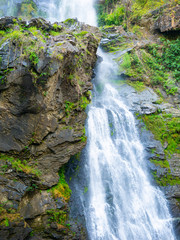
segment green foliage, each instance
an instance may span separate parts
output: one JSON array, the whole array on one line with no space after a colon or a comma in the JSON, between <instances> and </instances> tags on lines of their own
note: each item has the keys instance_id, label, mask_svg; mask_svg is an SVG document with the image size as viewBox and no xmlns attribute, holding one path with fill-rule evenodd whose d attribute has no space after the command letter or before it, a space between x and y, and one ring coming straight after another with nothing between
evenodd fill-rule
<instances>
[{"instance_id":1,"label":"green foliage","mask_svg":"<svg viewBox=\"0 0 180 240\"><path fill-rule=\"evenodd\" d=\"M136 91L140 92L144 90L145 90L146 87L145 86L143 82L135 81L127 81L127 84L133 87Z\"/></svg>"},{"instance_id":2,"label":"green foliage","mask_svg":"<svg viewBox=\"0 0 180 240\"><path fill-rule=\"evenodd\" d=\"M79 101L79 103L78 103L81 109L84 110L85 110L87 106L90 102L90 101L86 96L82 96Z\"/></svg>"},{"instance_id":3,"label":"green foliage","mask_svg":"<svg viewBox=\"0 0 180 240\"><path fill-rule=\"evenodd\" d=\"M35 52L31 52L29 56L29 60L35 65L38 64L39 60L39 59L36 53Z\"/></svg>"},{"instance_id":4,"label":"green foliage","mask_svg":"<svg viewBox=\"0 0 180 240\"><path fill-rule=\"evenodd\" d=\"M29 187L28 187L26 191L28 191L32 192L36 190L37 188L38 190L38 186L35 184L33 184Z\"/></svg>"},{"instance_id":5,"label":"green foliage","mask_svg":"<svg viewBox=\"0 0 180 240\"><path fill-rule=\"evenodd\" d=\"M178 118L172 118L172 116L167 114L160 114L154 113L156 114L146 115L142 117L142 118L144 122L147 127L154 135L155 139L159 140L163 144L166 142L169 144L165 150L165 154L169 156L174 153L180 153L180 119Z\"/></svg>"},{"instance_id":6,"label":"green foliage","mask_svg":"<svg viewBox=\"0 0 180 240\"><path fill-rule=\"evenodd\" d=\"M170 169L169 162L167 160L163 160L162 162L162 160L152 159L150 161L157 166L161 166L159 167Z\"/></svg>"},{"instance_id":7,"label":"green foliage","mask_svg":"<svg viewBox=\"0 0 180 240\"><path fill-rule=\"evenodd\" d=\"M118 8L123 8L125 7L121 5L117 5L116 7L116 2L117 4L118 0L105 0L105 1L102 6L102 4L97 4L96 6L97 14L98 20L97 18L98 24L99 26L108 25L106 21L110 21L114 20L115 22L119 22L119 20L118 18L122 16L118 16L118 11L121 15L121 13L125 14L123 12L124 10ZM114 11L110 14L108 14L110 9L116 10L115 11L115 13L113 13ZM109 18L108 20L106 19Z\"/></svg>"},{"instance_id":8,"label":"green foliage","mask_svg":"<svg viewBox=\"0 0 180 240\"><path fill-rule=\"evenodd\" d=\"M89 32L85 31L82 31L78 33L73 34L77 37L83 37Z\"/></svg>"},{"instance_id":9,"label":"green foliage","mask_svg":"<svg viewBox=\"0 0 180 240\"><path fill-rule=\"evenodd\" d=\"M154 178L159 186L165 186L172 185L170 186L176 185L180 185L180 179L179 177L175 177L170 174L171 173L166 173L165 175L161 176L157 176L157 171L153 171L152 173L154 177Z\"/></svg>"},{"instance_id":10,"label":"green foliage","mask_svg":"<svg viewBox=\"0 0 180 240\"><path fill-rule=\"evenodd\" d=\"M67 101L65 101L65 112L67 117L69 117L70 114L73 110L75 108L75 104L71 102Z\"/></svg>"},{"instance_id":11,"label":"green foliage","mask_svg":"<svg viewBox=\"0 0 180 240\"><path fill-rule=\"evenodd\" d=\"M51 222L55 222L61 225L66 226L66 222L68 218L67 212L63 210L57 210L51 209L53 210L47 210L47 214L49 215L49 221Z\"/></svg>"},{"instance_id":12,"label":"green foliage","mask_svg":"<svg viewBox=\"0 0 180 240\"><path fill-rule=\"evenodd\" d=\"M124 54L123 59L122 57L123 61L118 69L121 71L125 71L126 75L135 80L140 81L144 80L147 84L151 83L152 86L159 85L163 87L167 94L171 94L174 95L178 89L177 84L180 80L180 63L179 65L180 59L180 39L170 41L165 41L160 45L155 44L149 45L147 50L143 49L138 50L134 50L129 53Z\"/></svg>"},{"instance_id":13,"label":"green foliage","mask_svg":"<svg viewBox=\"0 0 180 240\"><path fill-rule=\"evenodd\" d=\"M84 193L87 193L88 189L88 187L84 187Z\"/></svg>"},{"instance_id":14,"label":"green foliage","mask_svg":"<svg viewBox=\"0 0 180 240\"><path fill-rule=\"evenodd\" d=\"M104 16L104 20L106 25L121 25L123 22L125 13L125 9L124 6L120 5L118 7L117 5L113 12Z\"/></svg>"},{"instance_id":15,"label":"green foliage","mask_svg":"<svg viewBox=\"0 0 180 240\"><path fill-rule=\"evenodd\" d=\"M70 198L71 194L71 190L65 179L65 168L63 167L61 167L59 173L59 178L60 176L58 184L52 188L51 189L50 191L52 192L53 196L56 200L56 198L61 198L66 202L68 202Z\"/></svg>"},{"instance_id":16,"label":"green foliage","mask_svg":"<svg viewBox=\"0 0 180 240\"><path fill-rule=\"evenodd\" d=\"M151 10L153 10L165 4L165 3L169 3L168 0L133 0L132 3L132 9L130 18L132 19L132 20L141 18L142 16L146 14Z\"/></svg>"},{"instance_id":17,"label":"green foliage","mask_svg":"<svg viewBox=\"0 0 180 240\"><path fill-rule=\"evenodd\" d=\"M122 62L120 66L120 71L124 71L125 69L125 71L131 67L131 59L129 54L127 53L125 53L122 58Z\"/></svg>"},{"instance_id":18,"label":"green foliage","mask_svg":"<svg viewBox=\"0 0 180 240\"><path fill-rule=\"evenodd\" d=\"M23 41L22 39L25 37L23 31L24 30L12 30L14 31L6 32L7 33L1 36L4 36L3 37L0 42L0 46L1 45L8 39L10 39L13 43L14 41L20 46L21 46ZM2 30L1 33L2 34Z\"/></svg>"},{"instance_id":19,"label":"green foliage","mask_svg":"<svg viewBox=\"0 0 180 240\"><path fill-rule=\"evenodd\" d=\"M50 33L50 35L55 36L61 35L60 34L60 32L59 31L55 31L51 30Z\"/></svg>"},{"instance_id":20,"label":"green foliage","mask_svg":"<svg viewBox=\"0 0 180 240\"><path fill-rule=\"evenodd\" d=\"M173 76L175 80L175 82L180 82L180 63L179 65L180 59L180 38L178 38L178 39L170 41L168 40L163 40L163 44L161 47L161 55L158 50L160 46L158 45L150 45L149 47L149 51L152 55L157 63L161 64L162 69L163 71L167 71L167 70L171 71ZM169 83L172 85L172 84L174 85L173 83ZM168 84L167 82L166 86Z\"/></svg>"},{"instance_id":21,"label":"green foliage","mask_svg":"<svg viewBox=\"0 0 180 240\"><path fill-rule=\"evenodd\" d=\"M3 172L7 170L9 166L9 165L14 169L17 171L19 171L23 172L27 174L33 174L39 177L41 173L38 169L36 169L29 165L28 164L26 160L22 161L19 159L2 154L0 154L0 161L4 161L9 164L2 165L1 167L0 167Z\"/></svg>"},{"instance_id":22,"label":"green foliage","mask_svg":"<svg viewBox=\"0 0 180 240\"><path fill-rule=\"evenodd\" d=\"M84 127L83 131L83 135L81 137L81 142L86 142L87 138L86 135L86 131Z\"/></svg>"},{"instance_id":23,"label":"green foliage","mask_svg":"<svg viewBox=\"0 0 180 240\"><path fill-rule=\"evenodd\" d=\"M19 222L23 219L21 218L19 213L16 213L16 210L10 207L10 208L5 207L5 206L7 202L0 202L0 226L3 226L8 227L11 221L12 222Z\"/></svg>"},{"instance_id":24,"label":"green foliage","mask_svg":"<svg viewBox=\"0 0 180 240\"><path fill-rule=\"evenodd\" d=\"M67 19L63 22L68 25L72 25L76 23L76 19L70 18Z\"/></svg>"},{"instance_id":25,"label":"green foliage","mask_svg":"<svg viewBox=\"0 0 180 240\"><path fill-rule=\"evenodd\" d=\"M56 32L62 30L62 26L57 24L53 24L53 27Z\"/></svg>"},{"instance_id":26,"label":"green foliage","mask_svg":"<svg viewBox=\"0 0 180 240\"><path fill-rule=\"evenodd\" d=\"M4 37L6 33L5 31L1 30L0 31L0 37Z\"/></svg>"}]
</instances>

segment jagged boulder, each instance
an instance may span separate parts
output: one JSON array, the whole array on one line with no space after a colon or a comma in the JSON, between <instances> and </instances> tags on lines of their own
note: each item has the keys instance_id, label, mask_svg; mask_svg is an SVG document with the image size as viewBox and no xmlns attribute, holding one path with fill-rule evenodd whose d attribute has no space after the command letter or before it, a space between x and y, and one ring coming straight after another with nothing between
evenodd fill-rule
<instances>
[{"instance_id":1,"label":"jagged boulder","mask_svg":"<svg viewBox=\"0 0 180 240\"><path fill-rule=\"evenodd\" d=\"M155 22L154 27L155 30L160 30L160 32L162 32L175 31L180 30L180 7L178 4L176 7L172 8L165 8L165 9Z\"/></svg>"}]
</instances>

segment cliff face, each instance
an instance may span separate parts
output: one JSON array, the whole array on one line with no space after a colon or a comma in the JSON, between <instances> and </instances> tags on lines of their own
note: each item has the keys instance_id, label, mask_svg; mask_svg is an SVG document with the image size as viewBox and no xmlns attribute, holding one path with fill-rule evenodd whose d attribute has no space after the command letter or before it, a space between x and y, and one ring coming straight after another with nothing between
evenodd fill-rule
<instances>
[{"instance_id":1,"label":"cliff face","mask_svg":"<svg viewBox=\"0 0 180 240\"><path fill-rule=\"evenodd\" d=\"M175 220L174 221L175 230L178 237L180 234L180 225L178 219L180 215L180 206L179 202L180 198L180 141L179 137L180 131L179 127L180 125L180 83L179 85L180 70L179 66L180 46L179 32L180 26L179 6L174 0L174 4L166 4L153 10L150 10L141 15L134 15L139 10L139 14L141 13L140 9L131 12L128 21L129 23L128 30L122 21L122 26L106 26L102 27L103 39L100 44L105 51L112 52L119 68L119 80L115 81L121 95L134 113L137 119L137 124L139 127L139 132L146 151L148 161L147 163L151 172L154 185L160 187L165 194L168 201L171 213ZM116 23L116 15L112 9L112 13L106 16L105 21L110 19ZM125 15L122 11L118 19ZM138 1L132 1L133 4ZM146 1L147 3L152 1Z\"/></svg>"},{"instance_id":2,"label":"cliff face","mask_svg":"<svg viewBox=\"0 0 180 240\"><path fill-rule=\"evenodd\" d=\"M0 19L0 100L0 130L0 149L1 155L0 168L1 174L0 179L1 213L5 214L0 218L3 235L3 239L18 239L23 227L28 226L23 239L32 231L29 226L42 228L49 216L55 217L55 212L47 213L48 209L54 210L61 209L61 216L63 225L66 221L67 211L66 196L61 197L53 191L48 192L44 189L49 189L60 181L58 173L61 166L67 162L70 157L81 151L86 142L84 125L86 117L85 109L90 100L90 95L89 91L92 87L91 80L96 59L96 52L100 38L100 34L97 28L82 24L76 20L70 19L62 23L51 24L42 19L32 19L29 23L9 17ZM61 235L68 228L55 226L54 231ZM63 172L61 172L61 181L64 177ZM67 187L62 182L63 190ZM16 222L15 225L11 226L11 222ZM52 234L47 232L46 237Z\"/></svg>"}]
</instances>

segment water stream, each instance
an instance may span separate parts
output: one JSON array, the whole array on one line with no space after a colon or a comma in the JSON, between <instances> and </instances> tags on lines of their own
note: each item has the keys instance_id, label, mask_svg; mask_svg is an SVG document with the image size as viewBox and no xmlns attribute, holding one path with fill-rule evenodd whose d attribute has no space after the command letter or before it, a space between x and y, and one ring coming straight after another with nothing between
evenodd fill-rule
<instances>
[{"instance_id":1,"label":"water stream","mask_svg":"<svg viewBox=\"0 0 180 240\"><path fill-rule=\"evenodd\" d=\"M99 50L99 54L104 59L97 67L93 94L94 96L91 106L89 107L87 125L86 129L88 138L88 142L85 150L83 172L86 177L87 184L86 191L80 195L80 199L85 217L89 240L171 240L175 239L170 215L168 209L166 200L162 192L157 188L151 185L146 166L143 146L139 138L135 123L134 117L122 100L117 90L111 84L109 80L116 76L116 69L115 64L111 58L106 54ZM77 17L82 21L95 25L96 20L94 16L93 0L74 0L70 2L65 0L61 4L60 15L62 18ZM99 93L96 89L97 84L105 85L102 93ZM77 179L74 183L75 190L79 188Z\"/></svg>"},{"instance_id":2,"label":"water stream","mask_svg":"<svg viewBox=\"0 0 180 240\"><path fill-rule=\"evenodd\" d=\"M88 142L83 154L83 164L79 173L79 177L72 181L73 189L73 193L81 206L81 211L83 212L89 240L174 240L175 238L170 215L168 209L166 200L162 192L157 188L151 185L146 164L143 147L138 135L133 114L128 109L128 105L111 83L110 79L116 76L116 66L112 59L109 55L104 53L99 49L98 53L103 59L96 69L96 77L94 80L93 101L89 108L86 130L88 138ZM82 21L96 26L96 17L93 0L64 0L60 1L56 0L40 0L39 3L43 9L49 8L48 19L52 21L75 17ZM86 189L80 191L80 183L84 178L86 182ZM98 91L99 85L103 86L103 91Z\"/></svg>"},{"instance_id":3,"label":"water stream","mask_svg":"<svg viewBox=\"0 0 180 240\"><path fill-rule=\"evenodd\" d=\"M98 65L95 81L104 83L104 89L102 93L97 93L95 85L95 96L88 112L87 130L88 142L86 149L87 156L86 169L89 173L88 192L86 198L86 204L82 199L87 229L88 229L89 239L96 240L168 240L175 239L171 222L171 217L168 210L166 201L161 191L151 185L147 170L143 146L139 138L135 123L134 117L122 100L117 90L109 83L109 79L112 79L113 73L116 72L112 59L100 51L100 53L104 60Z\"/></svg>"}]
</instances>

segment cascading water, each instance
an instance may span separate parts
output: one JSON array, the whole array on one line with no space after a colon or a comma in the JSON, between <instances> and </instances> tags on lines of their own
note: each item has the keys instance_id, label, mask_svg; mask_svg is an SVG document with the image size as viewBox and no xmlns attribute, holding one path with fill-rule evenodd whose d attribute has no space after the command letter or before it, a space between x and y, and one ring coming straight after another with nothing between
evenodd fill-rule
<instances>
[{"instance_id":1,"label":"cascading water","mask_svg":"<svg viewBox=\"0 0 180 240\"><path fill-rule=\"evenodd\" d=\"M166 201L161 191L151 185L147 173L143 147L139 139L135 124L135 120L133 116L121 99L117 91L109 83L105 83L104 89L102 94L97 94L93 101L88 113L87 134L88 132L87 157L87 164L86 169L90 172L89 177L88 202L85 206L84 210L89 237L91 240L116 240L120 239L125 240L151 240L169 240L174 239L174 237L170 214L169 214ZM98 81L102 82L106 82L112 75L113 70L112 63L107 56L102 55L104 60L98 68L97 77Z\"/></svg>"},{"instance_id":2,"label":"cascading water","mask_svg":"<svg viewBox=\"0 0 180 240\"><path fill-rule=\"evenodd\" d=\"M94 98L88 112L87 130L88 140L85 152L86 154L83 172L86 177L88 188L88 192L85 197L81 194L80 198L83 207L89 239L94 240L169 240L175 239L170 215L168 210L166 201L161 191L151 185L146 168L143 147L139 139L135 124L135 120L133 116L121 99L117 91L108 83L108 79L112 77L114 70L112 59L110 61L107 55L99 51L103 60L98 66L96 79L100 84L104 83L104 89L101 95L94 88ZM92 23L88 17L94 15L93 4L93 0L85 1L71 1L63 0L60 11L63 18L72 17L78 17L82 21ZM84 9L88 9L91 13L84 15ZM75 180L74 188L78 189L77 180ZM91 3L91 7L87 6Z\"/></svg>"},{"instance_id":3,"label":"cascading water","mask_svg":"<svg viewBox=\"0 0 180 240\"><path fill-rule=\"evenodd\" d=\"M175 239L170 215L168 210L166 201L161 191L151 185L145 163L143 147L139 139L135 123L135 119L122 99L117 90L111 85L109 80L115 72L113 60L99 50L99 54L102 56L103 60L99 65L97 69L95 82L104 84L104 89L102 93L99 93L94 86L94 97L88 113L87 128L88 142L85 151L84 163L81 167L82 178L84 173L87 183L86 194L81 193L79 197L85 217L89 240L171 240ZM60 1L56 0L41 0L37 3L45 10L49 8L48 19L52 21L59 21L71 17L76 17L81 21L94 25L96 25L96 20L95 11L93 7L94 0L64 0ZM75 180L73 188L78 190L78 180Z\"/></svg>"},{"instance_id":4,"label":"cascading water","mask_svg":"<svg viewBox=\"0 0 180 240\"><path fill-rule=\"evenodd\" d=\"M93 5L94 0L75 0L71 1L67 0L62 0L61 2L59 14L59 15L62 21L68 18L78 18L79 21L87 23L92 25L96 25L96 14Z\"/></svg>"}]
</instances>

